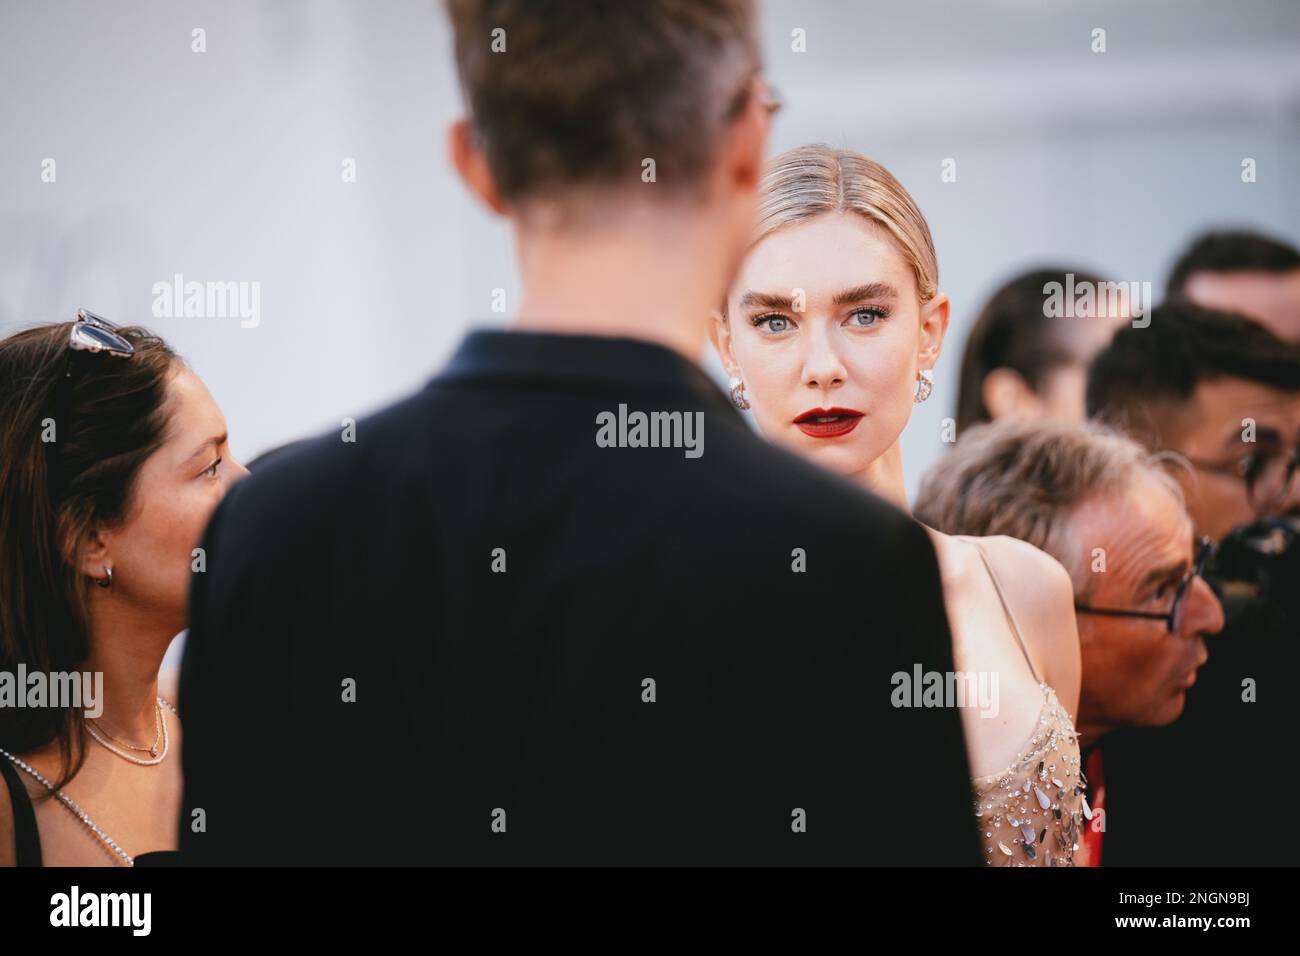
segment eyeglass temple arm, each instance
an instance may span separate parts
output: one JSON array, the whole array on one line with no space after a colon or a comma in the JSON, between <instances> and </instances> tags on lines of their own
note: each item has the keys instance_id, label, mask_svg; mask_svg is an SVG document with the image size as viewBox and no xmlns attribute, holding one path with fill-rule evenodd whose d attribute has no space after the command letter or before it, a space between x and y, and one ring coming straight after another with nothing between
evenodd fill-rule
<instances>
[{"instance_id":1,"label":"eyeglass temple arm","mask_svg":"<svg viewBox=\"0 0 1300 956\"><path fill-rule=\"evenodd\" d=\"M1086 613L1116 617L1132 617L1157 620L1165 620L1169 618L1169 613L1146 612L1120 609L1100 608L1076 603L1075 610Z\"/></svg>"}]
</instances>

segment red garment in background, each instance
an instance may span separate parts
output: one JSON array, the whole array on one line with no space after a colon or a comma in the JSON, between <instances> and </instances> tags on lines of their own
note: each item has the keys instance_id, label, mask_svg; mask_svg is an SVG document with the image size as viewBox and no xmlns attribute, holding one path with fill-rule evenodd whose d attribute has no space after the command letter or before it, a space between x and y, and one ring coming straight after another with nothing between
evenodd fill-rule
<instances>
[{"instance_id":1,"label":"red garment in background","mask_svg":"<svg viewBox=\"0 0 1300 956\"><path fill-rule=\"evenodd\" d=\"M1094 747L1086 760L1085 773L1088 783L1088 804L1092 812L1093 820L1085 820L1085 827L1081 842L1083 860L1076 859L1076 863L1083 866L1096 867L1101 866L1103 829L1093 827L1099 811L1104 810L1105 798L1105 785L1101 747Z\"/></svg>"}]
</instances>

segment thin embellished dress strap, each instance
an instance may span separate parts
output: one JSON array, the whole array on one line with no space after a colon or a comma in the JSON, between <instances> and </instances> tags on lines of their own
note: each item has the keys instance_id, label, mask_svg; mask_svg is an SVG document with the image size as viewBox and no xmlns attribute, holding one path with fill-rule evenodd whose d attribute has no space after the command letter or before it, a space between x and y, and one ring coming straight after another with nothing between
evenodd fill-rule
<instances>
[{"instance_id":1,"label":"thin embellished dress strap","mask_svg":"<svg viewBox=\"0 0 1300 956\"><path fill-rule=\"evenodd\" d=\"M975 546L991 579L1003 608L1013 634L1035 680L1041 684L1042 680L1038 673L1023 641L1012 611L1006 599L1002 587L982 544L976 537L962 536L962 540L967 540Z\"/></svg>"},{"instance_id":2,"label":"thin embellished dress strap","mask_svg":"<svg viewBox=\"0 0 1300 956\"><path fill-rule=\"evenodd\" d=\"M0 757L0 774L4 777L9 793L13 814L15 835L16 863L17 867L42 867L42 857L40 840L31 799L19 775L7 758Z\"/></svg>"}]
</instances>

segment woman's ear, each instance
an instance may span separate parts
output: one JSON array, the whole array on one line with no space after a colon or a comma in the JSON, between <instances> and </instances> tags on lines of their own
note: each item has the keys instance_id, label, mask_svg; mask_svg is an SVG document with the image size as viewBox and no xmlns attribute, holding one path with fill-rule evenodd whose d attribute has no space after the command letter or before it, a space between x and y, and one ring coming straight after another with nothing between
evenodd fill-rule
<instances>
[{"instance_id":1,"label":"woman's ear","mask_svg":"<svg viewBox=\"0 0 1300 956\"><path fill-rule=\"evenodd\" d=\"M729 376L740 377L740 369L731 350L731 340L728 322L719 311L715 310L711 314L711 320L709 324L709 336L715 350L722 364Z\"/></svg>"},{"instance_id":2,"label":"woman's ear","mask_svg":"<svg viewBox=\"0 0 1300 956\"><path fill-rule=\"evenodd\" d=\"M1003 366L989 371L981 384L981 398L992 420L1012 417L1037 417L1042 414L1043 404L1042 400L1018 371Z\"/></svg>"},{"instance_id":3,"label":"woman's ear","mask_svg":"<svg viewBox=\"0 0 1300 956\"><path fill-rule=\"evenodd\" d=\"M105 569L113 567L112 550L106 535L101 533L98 528L88 528L77 545L76 567L81 575L97 580L105 577Z\"/></svg>"},{"instance_id":4,"label":"woman's ear","mask_svg":"<svg viewBox=\"0 0 1300 956\"><path fill-rule=\"evenodd\" d=\"M920 330L918 354L919 369L933 369L938 359L949 322L950 306L950 299L945 293L939 292L927 302L923 304L920 317Z\"/></svg>"}]
</instances>

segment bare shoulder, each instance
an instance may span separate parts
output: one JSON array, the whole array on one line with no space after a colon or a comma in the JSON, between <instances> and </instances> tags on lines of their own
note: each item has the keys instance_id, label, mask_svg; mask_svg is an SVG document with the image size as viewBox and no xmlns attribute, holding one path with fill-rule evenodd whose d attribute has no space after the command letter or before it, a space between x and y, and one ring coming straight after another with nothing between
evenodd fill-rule
<instances>
[{"instance_id":1,"label":"bare shoulder","mask_svg":"<svg viewBox=\"0 0 1300 956\"><path fill-rule=\"evenodd\" d=\"M158 679L158 695L173 705L179 707L179 668L172 668L160 671Z\"/></svg>"},{"instance_id":2,"label":"bare shoulder","mask_svg":"<svg viewBox=\"0 0 1300 956\"><path fill-rule=\"evenodd\" d=\"M1045 579L1055 593L1043 596L1044 601L1059 599L1059 588L1068 589L1072 595L1072 585L1068 572L1057 559L1028 542L1004 534L980 538L999 573L1001 582L1008 590L1019 585L1031 600L1033 592L1042 590ZM1012 581L1005 579L1014 574Z\"/></svg>"},{"instance_id":3,"label":"bare shoulder","mask_svg":"<svg viewBox=\"0 0 1300 956\"><path fill-rule=\"evenodd\" d=\"M5 778L0 775L0 867L16 867L16 836L10 794Z\"/></svg>"},{"instance_id":4,"label":"bare shoulder","mask_svg":"<svg viewBox=\"0 0 1300 956\"><path fill-rule=\"evenodd\" d=\"M1008 536L998 535L980 539L1017 618L1042 622L1047 625L1067 619L1073 623L1073 585L1068 572L1057 559L1029 543ZM1026 634L1026 640L1032 639L1034 634ZM1043 628L1034 628L1041 635Z\"/></svg>"},{"instance_id":5,"label":"bare shoulder","mask_svg":"<svg viewBox=\"0 0 1300 956\"><path fill-rule=\"evenodd\" d=\"M1074 609L1074 588L1069 573L1058 560L1033 545L1015 538L998 535L981 539L1022 631L1022 636L1043 677L1057 692L1058 696L1072 713L1077 702L1080 667L1080 655Z\"/></svg>"}]
</instances>

